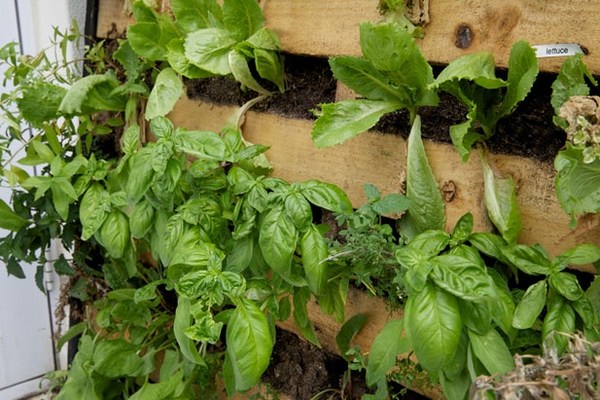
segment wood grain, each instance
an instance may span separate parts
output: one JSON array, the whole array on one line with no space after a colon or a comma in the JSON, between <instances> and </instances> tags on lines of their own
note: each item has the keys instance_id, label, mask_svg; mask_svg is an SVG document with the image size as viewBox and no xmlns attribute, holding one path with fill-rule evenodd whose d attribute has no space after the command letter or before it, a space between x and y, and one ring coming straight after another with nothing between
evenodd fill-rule
<instances>
[{"instance_id":1,"label":"wood grain","mask_svg":"<svg viewBox=\"0 0 600 400\"><path fill-rule=\"evenodd\" d=\"M597 21L600 10L600 0L581 0L559 1L537 0L508 0L504 1L486 0L431 0L429 5L430 23L425 26L425 35L420 44L427 59L433 63L445 64L462 55L474 52L488 51L494 54L498 66L507 67L511 44L518 40L525 40L534 45L564 43L577 43L585 47L589 53L584 60L594 74L600 74L600 25ZM324 56L349 54L360 55L358 26L362 21L381 21L382 17L377 10L377 0L262 0L267 25L279 35L284 51L297 54ZM105 38L108 32L118 31L123 32L132 20L122 13L124 0L100 0L97 35ZM540 68L546 71L558 71L565 58L542 58Z\"/></svg>"}]
</instances>

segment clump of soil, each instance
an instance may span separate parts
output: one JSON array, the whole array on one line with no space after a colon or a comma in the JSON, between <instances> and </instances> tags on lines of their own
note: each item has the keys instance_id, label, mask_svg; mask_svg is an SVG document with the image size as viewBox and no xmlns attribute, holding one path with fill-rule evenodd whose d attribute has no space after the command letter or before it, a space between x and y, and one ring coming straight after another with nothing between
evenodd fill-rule
<instances>
[{"instance_id":1,"label":"clump of soil","mask_svg":"<svg viewBox=\"0 0 600 400\"><path fill-rule=\"evenodd\" d=\"M485 143L493 153L512 154L532 158L545 162L552 162L557 153L564 145L566 138L565 132L553 124L554 111L550 102L551 86L557 74L540 73L530 93L511 115L499 121L496 133ZM336 83L326 59L288 54L284 55L286 92L282 94L278 93L254 106L254 110L267 112L295 118L314 119L313 111L320 103L335 102ZM424 138L440 142L450 143L449 128L453 125L464 121L467 111L464 105L450 95L442 93L438 107L420 107L419 112L422 119L422 133ZM257 95L252 91L242 92L237 82L227 78L210 78L198 80L191 80L187 82L188 97L218 104L241 105ZM407 112L399 111L384 116L373 130L388 134L395 134L407 137L410 132L410 126ZM434 73L439 73L442 67L436 67ZM499 71L498 76L504 75L506 71Z\"/></svg>"},{"instance_id":2,"label":"clump of soil","mask_svg":"<svg viewBox=\"0 0 600 400\"><path fill-rule=\"evenodd\" d=\"M324 390L333 389L344 393L344 399L351 400L358 400L366 393L375 393L372 389L366 387L364 374L352 371L352 382L343 387L344 374L348 367L346 361L341 357L318 348L300 338L293 333L282 329L277 329L276 342L271 358L270 366L263 375L262 381L280 393L285 394L296 400L309 400ZM427 399L419 394L408 391L401 398L416 400ZM393 392L407 391L398 385L393 385ZM330 391L321 399L342 398L338 396L332 396Z\"/></svg>"}]
</instances>

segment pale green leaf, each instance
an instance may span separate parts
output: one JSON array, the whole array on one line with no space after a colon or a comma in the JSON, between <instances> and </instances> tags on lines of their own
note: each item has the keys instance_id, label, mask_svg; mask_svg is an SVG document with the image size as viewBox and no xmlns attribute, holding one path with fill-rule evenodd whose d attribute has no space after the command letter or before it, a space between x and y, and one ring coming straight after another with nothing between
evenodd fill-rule
<instances>
[{"instance_id":1,"label":"pale green leaf","mask_svg":"<svg viewBox=\"0 0 600 400\"><path fill-rule=\"evenodd\" d=\"M319 116L312 128L311 136L316 146L322 148L340 144L366 131L374 126L379 120L384 115L399 109L400 105L396 103L374 100L353 100L343 101L331 104L322 104Z\"/></svg>"},{"instance_id":2,"label":"pale green leaf","mask_svg":"<svg viewBox=\"0 0 600 400\"><path fill-rule=\"evenodd\" d=\"M495 329L491 329L485 335L481 335L469 330L469 337L474 355L478 358L488 371L490 375L500 375L509 372L515 368L514 361L505 341Z\"/></svg>"},{"instance_id":3,"label":"pale green leaf","mask_svg":"<svg viewBox=\"0 0 600 400\"><path fill-rule=\"evenodd\" d=\"M193 64L199 68L218 75L227 75L231 73L228 56L236 42L235 38L231 36L230 32L226 30L217 28L208 28L196 31L190 34L186 39L184 44L185 50L185 55L190 61Z\"/></svg>"},{"instance_id":4,"label":"pale green leaf","mask_svg":"<svg viewBox=\"0 0 600 400\"><path fill-rule=\"evenodd\" d=\"M252 302L244 299L238 305L228 321L226 335L227 353L231 360L235 382L235 390L244 391L254 387L269 364L274 342L266 315Z\"/></svg>"},{"instance_id":5,"label":"pale green leaf","mask_svg":"<svg viewBox=\"0 0 600 400\"><path fill-rule=\"evenodd\" d=\"M193 32L203 28L218 27L221 25L223 17L221 8L216 0L171 0L171 8L176 19L176 23L188 32Z\"/></svg>"},{"instance_id":6,"label":"pale green leaf","mask_svg":"<svg viewBox=\"0 0 600 400\"><path fill-rule=\"evenodd\" d=\"M418 234L431 229L438 229L443 230L445 225L445 206L436 180L427 158L421 137L421 121L418 115L413 124L408 141L408 147L406 181L406 195L409 199L410 203L407 214L400 221L400 231L410 239Z\"/></svg>"},{"instance_id":7,"label":"pale green leaf","mask_svg":"<svg viewBox=\"0 0 600 400\"><path fill-rule=\"evenodd\" d=\"M164 116L172 110L176 103L183 94L183 84L180 79L172 68L164 68L157 76L154 86L151 91L146 106L145 117L148 121L159 116Z\"/></svg>"},{"instance_id":8,"label":"pale green leaf","mask_svg":"<svg viewBox=\"0 0 600 400\"><path fill-rule=\"evenodd\" d=\"M302 253L302 261L308 285L312 292L317 295L321 295L326 290L328 275L328 264L326 261L328 254L327 244L324 237L318 229L316 225L312 224L304 233L300 239L300 246Z\"/></svg>"},{"instance_id":9,"label":"pale green leaf","mask_svg":"<svg viewBox=\"0 0 600 400\"><path fill-rule=\"evenodd\" d=\"M253 34L263 27L264 22L264 18L262 14L262 9L256 0L224 0L223 5L223 19L225 28L235 36L239 42L248 38Z\"/></svg>"},{"instance_id":10,"label":"pale green leaf","mask_svg":"<svg viewBox=\"0 0 600 400\"><path fill-rule=\"evenodd\" d=\"M397 356L410 350L410 346L407 338L403 336L404 326L404 320L389 320L376 337L371 346L367 362L366 371L366 379L369 386L386 379L388 371L395 365Z\"/></svg>"}]
</instances>

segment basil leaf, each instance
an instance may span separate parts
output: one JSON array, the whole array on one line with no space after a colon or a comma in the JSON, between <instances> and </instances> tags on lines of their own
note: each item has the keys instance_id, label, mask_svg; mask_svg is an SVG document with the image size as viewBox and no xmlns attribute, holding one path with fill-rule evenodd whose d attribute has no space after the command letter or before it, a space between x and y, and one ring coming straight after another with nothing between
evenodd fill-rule
<instances>
[{"instance_id":1,"label":"basil leaf","mask_svg":"<svg viewBox=\"0 0 600 400\"><path fill-rule=\"evenodd\" d=\"M389 320L376 337L371 346L367 362L366 371L367 386L371 386L381 381L385 381L387 377L387 372L395 365L397 356L410 350L410 345L407 337L402 336L404 329L404 320Z\"/></svg>"},{"instance_id":2,"label":"basil leaf","mask_svg":"<svg viewBox=\"0 0 600 400\"><path fill-rule=\"evenodd\" d=\"M443 230L445 225L445 208L437 182L429 165L421 137L421 121L418 115L413 124L408 140L406 196L410 199L410 203L407 214L400 219L400 232L410 239L418 234L430 229L436 229Z\"/></svg>"},{"instance_id":3,"label":"basil leaf","mask_svg":"<svg viewBox=\"0 0 600 400\"><path fill-rule=\"evenodd\" d=\"M95 234L96 240L101 244L111 257L116 258L121 258L124 256L126 247L130 244L130 240L129 224L127 216L118 210L114 209L108 215L98 231Z\"/></svg>"},{"instance_id":4,"label":"basil leaf","mask_svg":"<svg viewBox=\"0 0 600 400\"><path fill-rule=\"evenodd\" d=\"M260 222L259 245L265 260L270 267L278 274L285 278L289 278L291 274L292 258L298 242L298 232L291 219L285 212L281 206L270 209Z\"/></svg>"},{"instance_id":5,"label":"basil leaf","mask_svg":"<svg viewBox=\"0 0 600 400\"><path fill-rule=\"evenodd\" d=\"M151 166L153 162L153 152L151 147L144 147L132 156L130 160L131 169L130 170L126 186L126 191L130 200L136 203L142 198L151 186L155 173Z\"/></svg>"},{"instance_id":6,"label":"basil leaf","mask_svg":"<svg viewBox=\"0 0 600 400\"><path fill-rule=\"evenodd\" d=\"M323 182L316 180L310 180L298 184L301 193L308 201L317 206L332 211L339 213L346 213L352 211L352 205L346 193L334 184Z\"/></svg>"},{"instance_id":7,"label":"basil leaf","mask_svg":"<svg viewBox=\"0 0 600 400\"><path fill-rule=\"evenodd\" d=\"M462 329L462 322L459 307L455 297L441 289L437 289L434 285L428 283L422 291L410 295L407 301L405 309L405 327L408 338L419 362L426 369L433 372L439 371L453 360L457 349Z\"/></svg>"},{"instance_id":8,"label":"basil leaf","mask_svg":"<svg viewBox=\"0 0 600 400\"><path fill-rule=\"evenodd\" d=\"M184 371L181 368L180 370L156 383L150 383L148 381L137 391L128 398L128 400L145 400L149 399L158 400L163 400L172 399L175 391L182 381Z\"/></svg>"},{"instance_id":9,"label":"basil leaf","mask_svg":"<svg viewBox=\"0 0 600 400\"><path fill-rule=\"evenodd\" d=\"M482 253L501 261L505 259L502 249L507 246L507 243L499 236L492 233L484 232L477 232L469 236L469 241L473 247L474 247Z\"/></svg>"},{"instance_id":10,"label":"basil leaf","mask_svg":"<svg viewBox=\"0 0 600 400\"><path fill-rule=\"evenodd\" d=\"M520 302L517 305L514 314L512 326L518 329L526 329L531 328L543 309L546 302L547 284L545 280L543 280L532 285L528 288Z\"/></svg>"},{"instance_id":11,"label":"basil leaf","mask_svg":"<svg viewBox=\"0 0 600 400\"><path fill-rule=\"evenodd\" d=\"M485 271L479 265L464 257L452 255L443 255L435 257L431 261L434 266L430 276L437 285L458 297L465 300L477 302L494 297L493 283Z\"/></svg>"},{"instance_id":12,"label":"basil leaf","mask_svg":"<svg viewBox=\"0 0 600 400\"><path fill-rule=\"evenodd\" d=\"M178 128L175 135L176 145L177 150L181 151L198 158L205 160L224 161L226 157L226 146L222 138L216 133L209 131L189 131L184 129Z\"/></svg>"},{"instance_id":13,"label":"basil leaf","mask_svg":"<svg viewBox=\"0 0 600 400\"><path fill-rule=\"evenodd\" d=\"M495 301L492 306L492 318L505 334L510 335L512 330L512 323L516 307L508 286L507 280L503 277L494 269L488 269L488 273L494 282L497 296Z\"/></svg>"},{"instance_id":14,"label":"basil leaf","mask_svg":"<svg viewBox=\"0 0 600 400\"><path fill-rule=\"evenodd\" d=\"M315 224L311 224L302 236L300 240L300 246L302 253L302 261L308 285L312 292L317 295L321 295L325 290L327 285L328 271L328 265L326 261L328 254L327 244L323 236Z\"/></svg>"},{"instance_id":15,"label":"basil leaf","mask_svg":"<svg viewBox=\"0 0 600 400\"><path fill-rule=\"evenodd\" d=\"M183 94L183 84L180 79L172 68L164 68L158 75L149 96L146 107L145 116L146 120L151 120L156 117L163 116L171 112L176 103Z\"/></svg>"},{"instance_id":16,"label":"basil leaf","mask_svg":"<svg viewBox=\"0 0 600 400\"><path fill-rule=\"evenodd\" d=\"M580 299L585 294L579 283L575 275L570 273L562 272L558 272L550 275L549 282L551 287L567 299L571 301L576 301Z\"/></svg>"},{"instance_id":17,"label":"basil leaf","mask_svg":"<svg viewBox=\"0 0 600 400\"><path fill-rule=\"evenodd\" d=\"M140 375L140 371L143 366L143 359L136 353L139 349L137 345L128 342L122 339L114 339L112 340L101 340L96 343L93 355L94 371L105 376L113 378L124 376L130 376L134 377Z\"/></svg>"},{"instance_id":18,"label":"basil leaf","mask_svg":"<svg viewBox=\"0 0 600 400\"><path fill-rule=\"evenodd\" d=\"M485 335L492 327L492 312L490 304L492 302L481 302L477 303L469 301L463 300L459 301L463 323L470 330L478 334Z\"/></svg>"},{"instance_id":19,"label":"basil leaf","mask_svg":"<svg viewBox=\"0 0 600 400\"><path fill-rule=\"evenodd\" d=\"M141 238L145 236L149 231L152 226L154 219L155 211L150 202L143 200L136 204L130 216L130 228L131 234L133 238Z\"/></svg>"},{"instance_id":20,"label":"basil leaf","mask_svg":"<svg viewBox=\"0 0 600 400\"><path fill-rule=\"evenodd\" d=\"M266 315L253 302L246 300L241 300L228 321L226 334L227 354L231 358L236 391L245 391L255 386L261 376L268 366L274 342Z\"/></svg>"},{"instance_id":21,"label":"basil leaf","mask_svg":"<svg viewBox=\"0 0 600 400\"><path fill-rule=\"evenodd\" d=\"M489 218L494 224L508 244L515 244L522 228L522 224L516 198L516 191L514 183L511 177L503 178L496 177L494 172L488 163L484 154L480 152L484 178L485 203Z\"/></svg>"},{"instance_id":22,"label":"basil leaf","mask_svg":"<svg viewBox=\"0 0 600 400\"><path fill-rule=\"evenodd\" d=\"M551 295L548 300L547 312L542 327L542 336L544 340L548 340L551 334L558 354L561 354L567 347L569 339L567 336L561 334L572 334L575 330L575 312L567 300L561 296Z\"/></svg>"},{"instance_id":23,"label":"basil leaf","mask_svg":"<svg viewBox=\"0 0 600 400\"><path fill-rule=\"evenodd\" d=\"M464 242L470 237L473 229L473 215L469 212L460 217L460 218L455 225L452 233L451 240L454 246L455 246Z\"/></svg>"},{"instance_id":24,"label":"basil leaf","mask_svg":"<svg viewBox=\"0 0 600 400\"><path fill-rule=\"evenodd\" d=\"M450 235L441 230L428 230L419 234L412 239L409 244L409 249L416 249L422 252L425 256L430 257L438 254L444 250L448 245L450 241Z\"/></svg>"},{"instance_id":25,"label":"basil leaf","mask_svg":"<svg viewBox=\"0 0 600 400\"><path fill-rule=\"evenodd\" d=\"M484 335L480 335L470 330L468 332L472 350L475 355L481 362L491 375L500 375L509 372L515 368L514 361L510 352L504 340L496 330L491 329Z\"/></svg>"},{"instance_id":26,"label":"basil leaf","mask_svg":"<svg viewBox=\"0 0 600 400\"><path fill-rule=\"evenodd\" d=\"M564 252L557 258L553 264L558 265L560 269L572 264L573 265L582 265L595 263L596 261L600 260L600 247L592 244L580 244Z\"/></svg>"},{"instance_id":27,"label":"basil leaf","mask_svg":"<svg viewBox=\"0 0 600 400\"><path fill-rule=\"evenodd\" d=\"M292 220L298 230L304 232L310 227L312 220L312 211L309 203L301 193L291 193L285 200L285 210L287 214Z\"/></svg>"},{"instance_id":28,"label":"basil leaf","mask_svg":"<svg viewBox=\"0 0 600 400\"><path fill-rule=\"evenodd\" d=\"M514 246L509 246L502 249L502 254L506 257L509 262L522 271L531 275L550 275L552 271L551 268L551 264L550 260L536 248L523 245L512 245Z\"/></svg>"},{"instance_id":29,"label":"basil leaf","mask_svg":"<svg viewBox=\"0 0 600 400\"><path fill-rule=\"evenodd\" d=\"M354 100L342 101L331 104L320 104L321 109L318 113L318 117L312 128L311 134L313 141L317 147L322 148L340 144L372 128L379 120L384 115L400 109L400 105L393 102L374 100L362 99L360 100Z\"/></svg>"},{"instance_id":30,"label":"basil leaf","mask_svg":"<svg viewBox=\"0 0 600 400\"><path fill-rule=\"evenodd\" d=\"M79 209L79 217L83 228L81 238L83 240L88 240L101 227L111 210L110 197L109 193L105 191L99 183L93 183L88 189L82 199Z\"/></svg>"}]
</instances>

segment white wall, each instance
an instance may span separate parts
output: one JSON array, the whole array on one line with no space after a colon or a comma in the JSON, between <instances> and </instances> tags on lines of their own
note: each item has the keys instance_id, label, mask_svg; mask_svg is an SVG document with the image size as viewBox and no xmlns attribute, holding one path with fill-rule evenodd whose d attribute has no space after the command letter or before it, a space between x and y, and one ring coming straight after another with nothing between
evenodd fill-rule
<instances>
[{"instance_id":1,"label":"white wall","mask_svg":"<svg viewBox=\"0 0 600 400\"><path fill-rule=\"evenodd\" d=\"M43 374L54 369L66 367L66 345L63 352L55 358L52 340L52 313L58 301L60 282L56 276L53 290L46 295L38 290L33 279L35 266L22 266L29 277L25 280L19 280L13 277L6 277L5 265L0 265L0 400L14 400L39 390L40 378ZM73 18L77 19L82 33L84 28L86 0L0 0L0 46L10 41L20 41L25 54L35 54L49 45L54 25L63 30L69 27ZM48 258L57 258L60 249L54 248ZM6 200L11 193L4 191L0 196ZM3 68L0 64L0 75Z\"/></svg>"}]
</instances>

